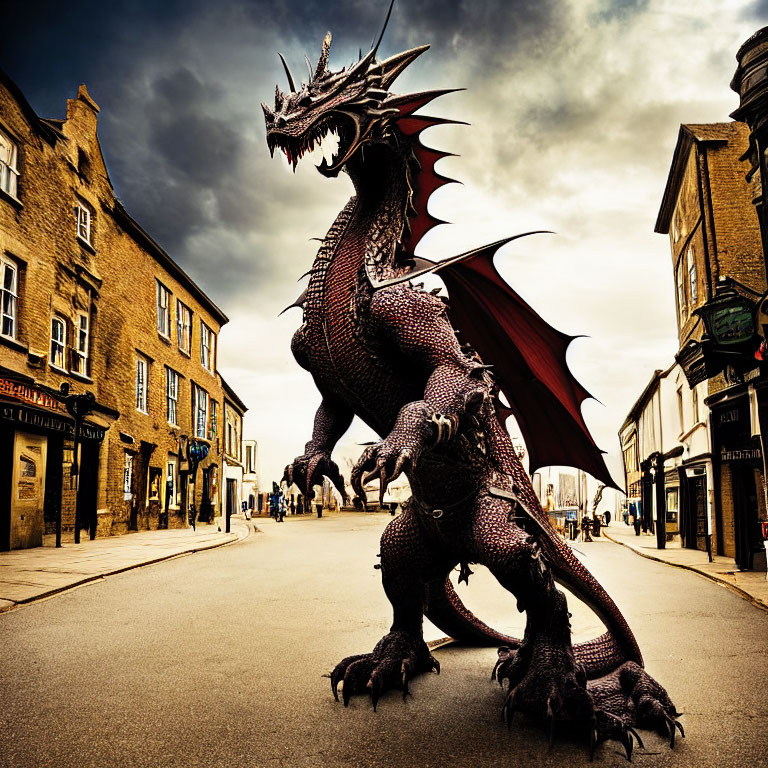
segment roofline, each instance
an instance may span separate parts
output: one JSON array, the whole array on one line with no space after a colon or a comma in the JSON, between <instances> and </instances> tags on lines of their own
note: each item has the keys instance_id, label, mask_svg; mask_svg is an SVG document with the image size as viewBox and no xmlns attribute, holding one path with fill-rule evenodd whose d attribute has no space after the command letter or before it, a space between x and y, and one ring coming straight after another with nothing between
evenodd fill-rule
<instances>
[{"instance_id":1,"label":"roofline","mask_svg":"<svg viewBox=\"0 0 768 768\"><path fill-rule=\"evenodd\" d=\"M727 145L728 139L698 139L686 124L681 124L663 196L662 201L654 228L655 233L669 234L670 224L685 170L686 161L691 148L695 143L698 147L707 146L718 146Z\"/></svg>"},{"instance_id":2,"label":"roofline","mask_svg":"<svg viewBox=\"0 0 768 768\"><path fill-rule=\"evenodd\" d=\"M678 364L675 360L667 369L656 369L653 374L649 382L630 409L619 431L619 437L626 427L635 422L639 413L647 403L655 390L655 385L662 379L669 375L669 374Z\"/></svg>"},{"instance_id":3,"label":"roofline","mask_svg":"<svg viewBox=\"0 0 768 768\"><path fill-rule=\"evenodd\" d=\"M0 67L0 81L8 90L19 105L21 109L32 128L44 138L52 145L58 140L66 140L66 137L61 132L38 116L27 100L18 86L4 70Z\"/></svg>"},{"instance_id":4,"label":"roofline","mask_svg":"<svg viewBox=\"0 0 768 768\"><path fill-rule=\"evenodd\" d=\"M224 393L235 405L242 409L242 412L244 413L249 409L226 381L223 376L219 373Z\"/></svg>"},{"instance_id":5,"label":"roofline","mask_svg":"<svg viewBox=\"0 0 768 768\"><path fill-rule=\"evenodd\" d=\"M142 245L149 251L151 255L199 301L208 309L222 327L230 320L224 313L203 291L192 279L143 228L130 216L119 199L114 197L114 207L105 209L122 223L125 229Z\"/></svg>"}]
</instances>

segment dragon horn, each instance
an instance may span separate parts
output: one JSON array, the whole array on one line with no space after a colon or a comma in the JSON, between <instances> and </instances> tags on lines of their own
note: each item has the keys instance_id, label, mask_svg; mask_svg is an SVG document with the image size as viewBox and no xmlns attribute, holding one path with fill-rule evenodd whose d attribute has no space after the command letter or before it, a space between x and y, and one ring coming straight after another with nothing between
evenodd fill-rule
<instances>
[{"instance_id":1,"label":"dragon horn","mask_svg":"<svg viewBox=\"0 0 768 768\"><path fill-rule=\"evenodd\" d=\"M291 74L285 59L281 53L277 53L283 65L286 74L288 79L289 85L291 92L296 92L296 89L293 78Z\"/></svg>"},{"instance_id":2,"label":"dragon horn","mask_svg":"<svg viewBox=\"0 0 768 768\"><path fill-rule=\"evenodd\" d=\"M394 55L380 63L382 75L381 87L385 90L389 90L389 88L402 71L410 65L416 58L429 49L430 45L423 45Z\"/></svg>"},{"instance_id":3,"label":"dragon horn","mask_svg":"<svg viewBox=\"0 0 768 768\"><path fill-rule=\"evenodd\" d=\"M386 18L382 29L378 39L375 45L372 49L374 53L374 58L382 40L389 21L394 4L394 0L391 0Z\"/></svg>"},{"instance_id":4,"label":"dragon horn","mask_svg":"<svg viewBox=\"0 0 768 768\"><path fill-rule=\"evenodd\" d=\"M327 32L323 40L321 53L314 75L313 79L317 79L325 73L327 67L332 39L331 33Z\"/></svg>"},{"instance_id":5,"label":"dragon horn","mask_svg":"<svg viewBox=\"0 0 768 768\"><path fill-rule=\"evenodd\" d=\"M312 82L313 76L311 64L307 56L305 54L305 61L307 66L309 77L309 81L307 82Z\"/></svg>"}]
</instances>

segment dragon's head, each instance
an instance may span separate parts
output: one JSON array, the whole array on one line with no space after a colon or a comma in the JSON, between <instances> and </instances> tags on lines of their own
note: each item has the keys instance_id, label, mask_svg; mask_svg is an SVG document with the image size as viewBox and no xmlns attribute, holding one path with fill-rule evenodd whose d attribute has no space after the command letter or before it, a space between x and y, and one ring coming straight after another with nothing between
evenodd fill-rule
<instances>
[{"instance_id":1,"label":"dragon's head","mask_svg":"<svg viewBox=\"0 0 768 768\"><path fill-rule=\"evenodd\" d=\"M303 155L329 139L332 143L338 138L338 147L334 149L330 162L324 157L318 169L324 176L335 177L344 166L364 145L389 139L391 124L402 115L389 88L397 76L417 57L430 46L424 46L401 53L383 61L376 59L377 45L350 67L334 73L327 69L332 37L329 32L324 39L318 64L313 71L308 59L309 81L297 88L284 58L280 55L289 81L290 91L286 94L276 87L274 110L262 103L266 124L267 142L272 155L276 147L282 150L294 168Z\"/></svg>"}]
</instances>

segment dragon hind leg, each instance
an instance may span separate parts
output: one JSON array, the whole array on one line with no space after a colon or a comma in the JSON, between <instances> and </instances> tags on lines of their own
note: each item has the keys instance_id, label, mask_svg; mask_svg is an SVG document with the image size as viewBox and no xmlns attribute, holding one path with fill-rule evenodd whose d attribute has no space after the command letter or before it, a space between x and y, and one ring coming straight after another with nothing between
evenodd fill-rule
<instances>
[{"instance_id":1,"label":"dragon hind leg","mask_svg":"<svg viewBox=\"0 0 768 768\"><path fill-rule=\"evenodd\" d=\"M519 609L526 612L527 620L524 638L518 649L502 648L493 674L501 683L509 682L503 710L509 724L516 711L547 724L551 743L558 727L582 729L588 735L591 755L599 740L616 739L623 743L630 759L635 738L643 745L634 727L652 728L668 735L673 747L676 731L683 732L677 720L678 714L665 690L635 662L625 662L603 677L588 682L585 666L578 659L571 642L571 628L565 595L556 587L551 569L536 542L508 520L509 509L505 501L489 497L480 497L471 532L471 560L486 565L502 585L516 596Z\"/></svg>"}]
</instances>

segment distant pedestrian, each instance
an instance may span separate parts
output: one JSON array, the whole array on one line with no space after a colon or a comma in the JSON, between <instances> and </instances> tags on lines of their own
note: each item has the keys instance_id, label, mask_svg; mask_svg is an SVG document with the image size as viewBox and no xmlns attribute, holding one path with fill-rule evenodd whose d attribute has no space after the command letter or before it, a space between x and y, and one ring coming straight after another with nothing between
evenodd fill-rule
<instances>
[{"instance_id":1,"label":"distant pedestrian","mask_svg":"<svg viewBox=\"0 0 768 768\"><path fill-rule=\"evenodd\" d=\"M609 526L610 524L611 518L611 514L610 510L606 510L603 515L604 522L605 526Z\"/></svg>"},{"instance_id":2,"label":"distant pedestrian","mask_svg":"<svg viewBox=\"0 0 768 768\"><path fill-rule=\"evenodd\" d=\"M292 515L296 515L296 505L295 500L293 495L291 495L290 506L290 510Z\"/></svg>"}]
</instances>

